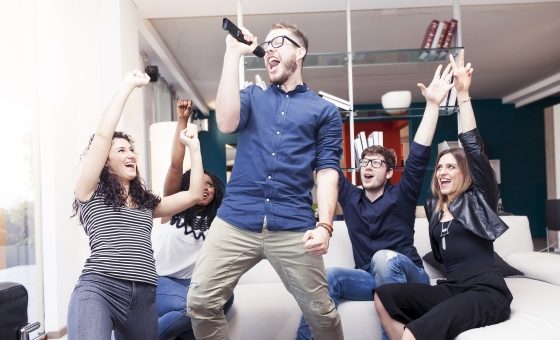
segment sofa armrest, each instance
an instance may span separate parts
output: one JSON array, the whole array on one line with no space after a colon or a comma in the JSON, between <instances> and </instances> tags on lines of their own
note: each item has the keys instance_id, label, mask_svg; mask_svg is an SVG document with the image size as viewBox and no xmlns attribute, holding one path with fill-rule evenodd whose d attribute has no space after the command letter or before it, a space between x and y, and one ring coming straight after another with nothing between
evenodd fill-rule
<instances>
[{"instance_id":1,"label":"sofa armrest","mask_svg":"<svg viewBox=\"0 0 560 340\"><path fill-rule=\"evenodd\" d=\"M560 268L560 256L556 254L536 252L523 252L521 253L516 253L510 254L507 258L507 263L523 272L526 277L546 282L560 286L560 271L557 269Z\"/></svg>"}]
</instances>

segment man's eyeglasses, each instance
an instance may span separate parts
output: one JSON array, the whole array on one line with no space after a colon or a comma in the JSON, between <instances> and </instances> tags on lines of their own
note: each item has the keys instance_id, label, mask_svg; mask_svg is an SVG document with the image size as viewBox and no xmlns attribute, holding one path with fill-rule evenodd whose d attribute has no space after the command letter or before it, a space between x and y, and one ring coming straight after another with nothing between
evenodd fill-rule
<instances>
[{"instance_id":1,"label":"man's eyeglasses","mask_svg":"<svg viewBox=\"0 0 560 340\"><path fill-rule=\"evenodd\" d=\"M367 167L371 162L372 167L375 168L379 168L385 163L388 169L389 168L390 168L388 164L383 160L379 159L372 159L362 158L359 163L361 167Z\"/></svg>"},{"instance_id":2,"label":"man's eyeglasses","mask_svg":"<svg viewBox=\"0 0 560 340\"><path fill-rule=\"evenodd\" d=\"M285 38L298 48L301 47L299 44L292 39L287 36L283 35L280 35L268 41L266 41L260 44L261 47L266 50L266 48L270 45L274 48L279 48L284 45Z\"/></svg>"}]
</instances>

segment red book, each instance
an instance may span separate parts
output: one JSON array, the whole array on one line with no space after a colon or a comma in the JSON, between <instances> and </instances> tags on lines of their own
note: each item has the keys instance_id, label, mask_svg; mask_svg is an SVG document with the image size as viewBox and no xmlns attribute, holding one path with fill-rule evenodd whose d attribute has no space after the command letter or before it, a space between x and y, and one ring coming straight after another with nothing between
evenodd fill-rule
<instances>
[{"instance_id":1,"label":"red book","mask_svg":"<svg viewBox=\"0 0 560 340\"><path fill-rule=\"evenodd\" d=\"M439 20L433 19L427 28L422 42L421 48L424 49L430 49L433 42L434 36L439 24Z\"/></svg>"},{"instance_id":2,"label":"red book","mask_svg":"<svg viewBox=\"0 0 560 340\"><path fill-rule=\"evenodd\" d=\"M434 37L438 28L439 24L439 20L433 19L427 28L424 36L421 48L424 49L430 49L432 46L434 39ZM419 59L424 60L428 57L429 53L429 52L425 51L420 53L419 58Z\"/></svg>"},{"instance_id":3,"label":"red book","mask_svg":"<svg viewBox=\"0 0 560 340\"><path fill-rule=\"evenodd\" d=\"M446 31L445 37L441 46L441 48L448 48L450 47L453 40L454 39L457 28L457 19L453 19L449 21L447 32Z\"/></svg>"}]
</instances>

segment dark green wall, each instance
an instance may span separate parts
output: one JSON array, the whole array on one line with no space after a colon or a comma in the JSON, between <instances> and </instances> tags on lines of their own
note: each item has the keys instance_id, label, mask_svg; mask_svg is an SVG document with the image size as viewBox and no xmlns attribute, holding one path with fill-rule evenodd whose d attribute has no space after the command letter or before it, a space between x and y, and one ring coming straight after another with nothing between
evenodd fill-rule
<instances>
[{"instance_id":1,"label":"dark green wall","mask_svg":"<svg viewBox=\"0 0 560 340\"><path fill-rule=\"evenodd\" d=\"M201 144L201 149L204 169L212 172L218 176L222 180L225 185L226 182L226 165L225 144L237 144L237 134L224 134L220 132L216 124L215 111L210 111L208 124L209 128L209 132L200 132L199 137Z\"/></svg>"},{"instance_id":2,"label":"dark green wall","mask_svg":"<svg viewBox=\"0 0 560 340\"><path fill-rule=\"evenodd\" d=\"M500 100L474 100L473 104L479 130L486 143L490 159L501 159L501 183L500 188L504 209L511 214L528 216L533 237L545 237L544 207L546 198L546 171L544 129L544 109L560 102L559 97L545 99L517 109L512 105L503 105ZM221 134L216 125L215 114L212 110L209 117L209 131L200 134L205 169L215 172L225 183L226 174L225 157L225 143L236 144L237 136ZM423 203L429 188L437 151L437 144L444 140L457 140L457 117L453 116L440 118L434 139L430 170L424 181L424 188L419 203ZM410 120L410 135L412 139L420 121L418 117ZM368 105L356 109L377 108L380 105ZM412 106L423 107L424 103L417 103Z\"/></svg>"}]
</instances>

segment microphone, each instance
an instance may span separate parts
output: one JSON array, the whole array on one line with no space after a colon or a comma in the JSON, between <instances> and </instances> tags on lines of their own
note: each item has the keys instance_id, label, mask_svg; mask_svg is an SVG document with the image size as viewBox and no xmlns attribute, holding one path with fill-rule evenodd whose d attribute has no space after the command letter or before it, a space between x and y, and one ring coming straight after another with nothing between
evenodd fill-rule
<instances>
[{"instance_id":1,"label":"microphone","mask_svg":"<svg viewBox=\"0 0 560 340\"><path fill-rule=\"evenodd\" d=\"M238 41L245 44L250 45L252 43L247 41L243 38L243 34L241 30L232 22L227 18L223 18L222 29L228 31L231 36L232 36ZM253 54L260 58L264 57L265 53L265 51L261 45L257 46L253 52Z\"/></svg>"}]
</instances>

